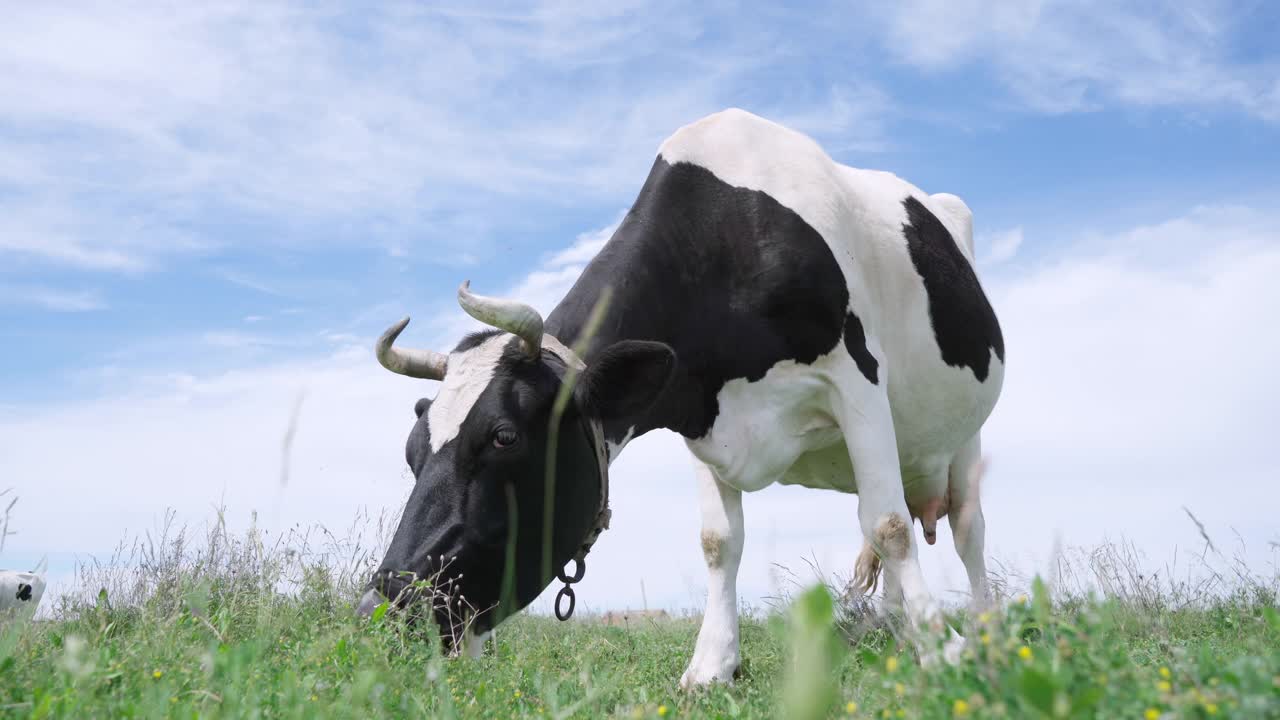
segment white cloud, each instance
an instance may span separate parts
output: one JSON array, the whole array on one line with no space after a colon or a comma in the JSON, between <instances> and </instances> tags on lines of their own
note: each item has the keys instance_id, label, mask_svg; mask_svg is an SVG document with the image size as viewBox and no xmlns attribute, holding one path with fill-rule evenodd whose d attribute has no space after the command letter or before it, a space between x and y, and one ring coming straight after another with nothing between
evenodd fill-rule
<instances>
[{"instance_id":1,"label":"white cloud","mask_svg":"<svg viewBox=\"0 0 1280 720\"><path fill-rule=\"evenodd\" d=\"M720 37L704 32L719 21L702 9L667 3L623 3L601 10L543 1L510 13L438 6L317 11L309 5L232 2L212 7L178 4L159 14L143 7L27 4L9 11L0 30L0 112L7 120L0 142L0 183L17 188L17 204L45 209L20 221L0 213L0 237L33 237L3 251L43 252L46 259L106 270L151 265L175 251L170 242L137 242L163 229L195 227L233 211L288 227L320 225L340 241L373 244L398 257L430 242L432 259L450 262L471 253L499 219L493 208L515 200L560 203L631 193L664 135L755 87L754 72L781 54L771 31ZM837 117L860 119L856 126L840 126L844 141L856 142L871 111L854 101L876 96L869 84L847 99L836 97ZM791 94L786 106L801 115L824 118L832 99L820 88ZM274 234L273 242L317 242L315 231ZM359 220L350 226L325 221L336 218Z\"/></svg>"},{"instance_id":2,"label":"white cloud","mask_svg":"<svg viewBox=\"0 0 1280 720\"><path fill-rule=\"evenodd\" d=\"M247 288L270 296L289 299L290 295L277 287L272 283L266 282L247 273L229 268L220 268L215 271L215 275L224 280L238 286Z\"/></svg>"},{"instance_id":3,"label":"white cloud","mask_svg":"<svg viewBox=\"0 0 1280 720\"><path fill-rule=\"evenodd\" d=\"M1017 253L1023 243L1023 230L1021 225L1010 229L993 233L989 236L976 238L975 244L979 263L984 266L997 265L1011 260Z\"/></svg>"},{"instance_id":4,"label":"white cloud","mask_svg":"<svg viewBox=\"0 0 1280 720\"><path fill-rule=\"evenodd\" d=\"M1143 106L1225 108L1237 109L1271 121L1280 119L1280 62L1243 63L1229 55L1233 32L1252 22L1247 8L1211 0L1203 0L1156 8L1141 3L1077 2L1062 0L1023 0L994 4L970 0L913 0L894 4L880 16L886 33L885 48L904 63L934 72L983 63L1023 103L1036 110L1053 113L1089 110L1110 103Z\"/></svg>"},{"instance_id":5,"label":"white cloud","mask_svg":"<svg viewBox=\"0 0 1280 720\"><path fill-rule=\"evenodd\" d=\"M0 239L0 251L5 251L20 255L33 256L40 259L87 269L116 270L137 270L143 268L145 263L142 259L119 250L89 247L77 239L44 235L38 238L24 238L21 233L16 233Z\"/></svg>"},{"instance_id":6,"label":"white cloud","mask_svg":"<svg viewBox=\"0 0 1280 720\"><path fill-rule=\"evenodd\" d=\"M215 245L211 241L197 240L181 230L131 209L102 207L99 201L78 197L59 184L59 179L43 180L36 176L13 180L12 185L20 191L0 200L0 257L13 267L22 268L33 265L57 265L83 270L134 274L151 269L155 257L207 252ZM42 154L48 151L45 147L20 147L16 149ZM95 152L82 147L74 150L77 155ZM124 203L141 202L138 198L120 197ZM0 133L0 148L7 139ZM5 110L0 98L0 114Z\"/></svg>"},{"instance_id":7,"label":"white cloud","mask_svg":"<svg viewBox=\"0 0 1280 720\"><path fill-rule=\"evenodd\" d=\"M889 148L892 142L885 137L884 120L894 112L894 103L882 89L868 82L858 84L848 83L830 88L826 104L803 106L798 109L782 106L767 115L777 123L809 135L821 143L827 152L834 155L843 152L881 152Z\"/></svg>"},{"instance_id":8,"label":"white cloud","mask_svg":"<svg viewBox=\"0 0 1280 720\"><path fill-rule=\"evenodd\" d=\"M0 304L30 305L57 312L83 312L105 309L107 305L100 295L94 291L78 290L73 291L34 285L0 285Z\"/></svg>"},{"instance_id":9,"label":"white cloud","mask_svg":"<svg viewBox=\"0 0 1280 720\"><path fill-rule=\"evenodd\" d=\"M575 267L582 268L600 251L617 230L626 211L624 210L615 222L596 230L586 232L579 235L570 247L555 254L546 264L550 268L561 269L565 267Z\"/></svg>"},{"instance_id":10,"label":"white cloud","mask_svg":"<svg viewBox=\"0 0 1280 720\"><path fill-rule=\"evenodd\" d=\"M1275 210L1198 207L1183 218L1106 237L1095 236L1024 276L989 283L1005 329L1009 365L1005 393L989 425L988 447L1000 465L988 493L1003 509L990 513L1018 536L1032 538L1050 527L1077 541L1097 540L1103 532L1127 533L1150 547L1165 547L1190 528L1178 515L1180 506L1188 506L1220 533L1235 527L1256 551L1274 538L1274 525L1257 508L1271 492L1270 436L1279 419L1280 389L1271 370L1280 359L1280 339L1264 330L1280 303L1280 291L1272 280L1280 267L1280 238L1275 233Z\"/></svg>"},{"instance_id":11,"label":"white cloud","mask_svg":"<svg viewBox=\"0 0 1280 720\"><path fill-rule=\"evenodd\" d=\"M278 338L260 334L254 334L232 330L212 330L201 333L199 337L199 343L217 349L230 349L275 346L283 342Z\"/></svg>"},{"instance_id":12,"label":"white cloud","mask_svg":"<svg viewBox=\"0 0 1280 720\"><path fill-rule=\"evenodd\" d=\"M14 207L13 203L0 204L0 212L8 210L0 225L0 256L9 255L13 264L26 259L92 270L123 271L135 271L143 269L146 263L138 254L122 247L110 247L115 243L103 243L88 239L74 229L59 227L65 223L52 212L34 213L25 208Z\"/></svg>"},{"instance_id":13,"label":"white cloud","mask_svg":"<svg viewBox=\"0 0 1280 720\"><path fill-rule=\"evenodd\" d=\"M528 303L545 315L549 313L568 291L590 261L611 238L621 222L621 213L618 220L602 228L580 234L571 246L555 254L540 268L527 276L506 294L510 297Z\"/></svg>"},{"instance_id":14,"label":"white cloud","mask_svg":"<svg viewBox=\"0 0 1280 720\"><path fill-rule=\"evenodd\" d=\"M1280 339L1269 330L1279 301L1280 246L1274 209L1203 207L1164 223L1086 238L1031 267L1003 266L985 280L1004 327L1009 363L1004 393L984 435L993 464L984 489L989 555L1023 571L1046 570L1056 542L1091 544L1106 537L1129 536L1160 567L1178 550L1199 549L1199 537L1180 507L1189 506L1220 540L1238 532L1259 570L1274 532L1272 435L1278 423ZM392 375L376 366L366 341L354 348L273 366L213 374L179 374L138 383L116 375L114 395L61 406L21 407L0 416L0 476L11 479L22 499L11 550L25 559L42 553L107 551L126 533L154 527L167 505L189 520L210 517L210 505L225 500L231 521L243 526L254 509L265 526L279 530L302 522L345 528L359 507L397 512L410 487L403 469L403 447L416 397L433 394L435 385ZM645 597L650 606L699 606L706 577L698 547L698 512L689 461L680 438L662 431L639 439L622 455L613 474L614 523L593 551L579 597L586 609L639 605ZM846 575L860 546L855 497L779 486L745 498L748 539L740 586L745 600L756 601L775 592L774 561L804 574L805 558ZM939 593L951 600L966 584L944 527L938 545L921 551L927 573ZM289 485L278 483L283 434L300 393L306 393L293 445ZM577 267L587 260L588 237L577 250L551 257L548 267ZM550 299L572 279L568 274L537 283L538 292ZM536 606L547 609L554 587Z\"/></svg>"},{"instance_id":15,"label":"white cloud","mask_svg":"<svg viewBox=\"0 0 1280 720\"><path fill-rule=\"evenodd\" d=\"M529 304L545 317L551 312L572 286L590 261L613 235L621 221L624 211L615 221L605 226L579 234L571 245L552 254L509 288L487 288L472 284L471 291L484 295L504 297ZM433 319L428 321L432 346L441 349L452 348L464 334L483 328L481 324L461 312L452 297L441 305L431 308L424 314Z\"/></svg>"}]
</instances>

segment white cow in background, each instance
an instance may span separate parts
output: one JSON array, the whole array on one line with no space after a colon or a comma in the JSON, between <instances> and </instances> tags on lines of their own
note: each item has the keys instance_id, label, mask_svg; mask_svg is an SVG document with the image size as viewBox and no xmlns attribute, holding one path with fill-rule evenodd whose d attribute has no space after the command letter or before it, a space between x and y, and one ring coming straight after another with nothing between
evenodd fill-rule
<instances>
[{"instance_id":1,"label":"white cow in background","mask_svg":"<svg viewBox=\"0 0 1280 720\"><path fill-rule=\"evenodd\" d=\"M43 595L46 585L45 573L47 562L43 559L38 566L29 572L10 570L0 570L0 616L7 616L12 612L24 614L28 617L34 613Z\"/></svg>"}]
</instances>

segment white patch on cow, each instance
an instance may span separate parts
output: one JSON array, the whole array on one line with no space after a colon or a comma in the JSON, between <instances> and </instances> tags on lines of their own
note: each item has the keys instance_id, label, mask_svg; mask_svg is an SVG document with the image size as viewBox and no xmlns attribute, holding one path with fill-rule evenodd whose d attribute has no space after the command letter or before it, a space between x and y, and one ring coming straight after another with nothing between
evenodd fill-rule
<instances>
[{"instance_id":1,"label":"white patch on cow","mask_svg":"<svg viewBox=\"0 0 1280 720\"><path fill-rule=\"evenodd\" d=\"M607 456L610 464L616 459L629 442L634 438L635 430L635 426L631 426L621 440L616 443L609 441L606 442L607 448Z\"/></svg>"},{"instance_id":2,"label":"white patch on cow","mask_svg":"<svg viewBox=\"0 0 1280 720\"><path fill-rule=\"evenodd\" d=\"M937 193L930 196L935 206L935 214L957 241L959 247L971 264L975 262L973 236L973 219L972 212L965 202L957 196L949 193Z\"/></svg>"},{"instance_id":3,"label":"white patch on cow","mask_svg":"<svg viewBox=\"0 0 1280 720\"><path fill-rule=\"evenodd\" d=\"M46 586L44 574L44 561L41 566L31 572L7 570L0 570L0 613L13 610L20 614L28 616L34 613L39 604Z\"/></svg>"},{"instance_id":4,"label":"white patch on cow","mask_svg":"<svg viewBox=\"0 0 1280 720\"><path fill-rule=\"evenodd\" d=\"M500 333L486 340L477 346L462 352L451 353L448 362L448 371L435 398L428 411L428 424L432 453L437 452L447 443L459 434L461 426L480 396L491 382L506 346L512 339L512 334Z\"/></svg>"}]
</instances>

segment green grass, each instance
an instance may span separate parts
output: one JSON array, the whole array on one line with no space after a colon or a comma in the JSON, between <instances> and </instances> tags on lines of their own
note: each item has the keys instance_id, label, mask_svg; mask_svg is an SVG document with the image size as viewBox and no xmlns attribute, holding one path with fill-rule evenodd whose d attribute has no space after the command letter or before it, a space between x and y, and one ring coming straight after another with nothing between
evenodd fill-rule
<instances>
[{"instance_id":1,"label":"green grass","mask_svg":"<svg viewBox=\"0 0 1280 720\"><path fill-rule=\"evenodd\" d=\"M827 717L1082 717L1121 718L1280 717L1280 623L1272 585L1249 582L1199 598L1185 596L1188 586L1172 585L1160 593L1120 591L1105 599L1050 598L1043 587L986 618L955 618L975 641L960 665L923 669L890 625L861 614L861 603L832 605L825 588L806 593L779 613L754 613L743 622L743 675L734 686L684 693L675 686L694 645L696 618L634 621L624 628L581 616L568 623L523 614L500 628L485 658L442 659L430 635L406 629L392 613L373 622L352 617L352 584L300 554L265 548L260 538L233 542L224 537L193 554L180 543L162 543L129 569L103 566L85 574L85 594L59 605L52 620L8 623L0 633L0 715L18 717L106 718L129 717L800 717L812 712Z\"/></svg>"}]
</instances>

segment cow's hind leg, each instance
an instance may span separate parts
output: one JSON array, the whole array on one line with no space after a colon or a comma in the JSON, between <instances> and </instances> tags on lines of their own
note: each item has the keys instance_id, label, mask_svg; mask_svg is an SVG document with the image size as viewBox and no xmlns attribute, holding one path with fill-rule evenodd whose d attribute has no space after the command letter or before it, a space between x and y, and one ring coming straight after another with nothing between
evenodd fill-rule
<instances>
[{"instance_id":1,"label":"cow's hind leg","mask_svg":"<svg viewBox=\"0 0 1280 720\"><path fill-rule=\"evenodd\" d=\"M984 554L985 524L980 498L980 484L982 469L980 438L976 436L957 454L950 465L949 474L950 508L948 518L952 530L955 548L965 567L971 585L971 607L978 613L990 607L991 599Z\"/></svg>"},{"instance_id":2,"label":"cow's hind leg","mask_svg":"<svg viewBox=\"0 0 1280 720\"><path fill-rule=\"evenodd\" d=\"M884 615L889 616L901 615L903 607L903 592L897 575L883 571L881 559L875 548L869 542L864 544L855 563L854 576L851 583L851 591L871 596L883 580L883 596L881 608Z\"/></svg>"},{"instance_id":3,"label":"cow's hind leg","mask_svg":"<svg viewBox=\"0 0 1280 720\"><path fill-rule=\"evenodd\" d=\"M926 584L919 564L911 517L906 503L889 400L882 387L865 382L855 370L854 388L843 388L844 394L834 406L847 445L857 482L859 520L865 540L880 558L887 585L896 595L900 587L903 610L911 626L916 630L947 631L951 637L944 650L947 660L957 660L964 641L946 627L938 604ZM917 646L923 662L930 663L937 659L937 652L922 636Z\"/></svg>"},{"instance_id":4,"label":"cow's hind leg","mask_svg":"<svg viewBox=\"0 0 1280 720\"><path fill-rule=\"evenodd\" d=\"M721 483L709 466L695 459L695 474L699 489L702 518L701 546L708 569L708 593L704 615L692 658L680 681L682 689L719 681L730 683L740 663L739 634L736 582L744 539L741 491Z\"/></svg>"}]
</instances>

